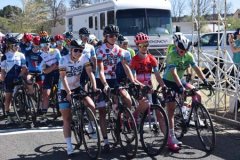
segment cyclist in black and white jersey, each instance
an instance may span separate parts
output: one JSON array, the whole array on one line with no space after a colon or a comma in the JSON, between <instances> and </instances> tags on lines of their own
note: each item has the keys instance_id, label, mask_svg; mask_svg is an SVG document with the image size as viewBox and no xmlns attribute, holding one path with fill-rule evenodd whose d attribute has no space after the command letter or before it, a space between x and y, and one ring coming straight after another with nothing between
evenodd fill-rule
<instances>
[{"instance_id":1,"label":"cyclist in black and white jersey","mask_svg":"<svg viewBox=\"0 0 240 160\"><path fill-rule=\"evenodd\" d=\"M58 94L58 98L60 110L63 118L63 131L64 135L67 145L67 154L69 155L73 153L73 148L71 142L71 104L70 106L71 98L71 94L74 93L79 93L83 90L80 84L80 78L84 67L86 70L87 74L89 77L93 87L93 91L97 91L95 78L93 73L92 71L92 67L89 61L89 60L85 54L82 54L85 45L82 41L78 40L72 40L70 44L70 54L66 55L61 58L59 66L61 83L61 90ZM83 100L84 105L91 108L91 109L95 114L95 105L93 101L90 97L86 95L86 96Z\"/></svg>"},{"instance_id":2,"label":"cyclist in black and white jersey","mask_svg":"<svg viewBox=\"0 0 240 160\"><path fill-rule=\"evenodd\" d=\"M3 56L1 59L1 79L4 83L5 91L5 107L6 115L8 116L8 120L9 124L11 122L11 118L9 114L10 109L10 105L15 84L13 83L20 77L26 76L27 74L26 60L24 54L20 52L18 52L19 48L19 41L18 39L14 37L11 37L7 39L7 51Z\"/></svg>"}]
</instances>

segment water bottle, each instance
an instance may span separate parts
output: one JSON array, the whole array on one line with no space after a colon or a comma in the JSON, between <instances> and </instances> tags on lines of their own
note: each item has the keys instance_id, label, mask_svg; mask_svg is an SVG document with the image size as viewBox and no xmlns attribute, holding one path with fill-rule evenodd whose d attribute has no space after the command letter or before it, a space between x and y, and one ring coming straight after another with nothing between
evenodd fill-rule
<instances>
[{"instance_id":1,"label":"water bottle","mask_svg":"<svg viewBox=\"0 0 240 160\"><path fill-rule=\"evenodd\" d=\"M181 108L183 115L183 117L186 121L188 118L189 112L189 108L187 106L183 105Z\"/></svg>"}]
</instances>

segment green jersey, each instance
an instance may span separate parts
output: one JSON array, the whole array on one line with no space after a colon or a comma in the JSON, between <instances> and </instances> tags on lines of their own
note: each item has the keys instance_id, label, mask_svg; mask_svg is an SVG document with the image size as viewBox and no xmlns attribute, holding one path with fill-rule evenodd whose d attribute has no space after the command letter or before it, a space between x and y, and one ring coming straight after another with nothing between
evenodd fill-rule
<instances>
[{"instance_id":1,"label":"green jersey","mask_svg":"<svg viewBox=\"0 0 240 160\"><path fill-rule=\"evenodd\" d=\"M129 48L126 49L130 52L131 56L132 59L135 55L135 51L133 49Z\"/></svg>"},{"instance_id":2,"label":"green jersey","mask_svg":"<svg viewBox=\"0 0 240 160\"><path fill-rule=\"evenodd\" d=\"M165 71L163 75L163 79L170 81L175 82L175 81L172 74L171 73L171 69L172 69L176 68L177 72L177 74L181 80L183 78L185 70L190 66L195 67L196 65L194 58L191 52L186 52L184 56L181 56L178 54L175 46L172 46L168 48L168 50L166 60L166 67Z\"/></svg>"}]
</instances>

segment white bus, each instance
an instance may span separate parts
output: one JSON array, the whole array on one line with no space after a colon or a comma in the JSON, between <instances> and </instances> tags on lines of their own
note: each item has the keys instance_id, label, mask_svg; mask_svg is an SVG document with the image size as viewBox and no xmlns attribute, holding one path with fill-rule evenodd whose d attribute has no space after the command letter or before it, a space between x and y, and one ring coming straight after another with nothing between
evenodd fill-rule
<instances>
[{"instance_id":1,"label":"white bus","mask_svg":"<svg viewBox=\"0 0 240 160\"><path fill-rule=\"evenodd\" d=\"M72 31L75 37L78 37L78 32L81 27L87 27L91 33L96 35L101 40L103 36L103 30L106 25L110 24L114 24L118 26L121 34L127 37L130 41L130 47L136 48L133 40L135 35L139 32L144 32L150 36L150 52L157 56L165 55L167 45L172 43L172 28L171 9L171 5L170 0L110 0L92 4L84 4L79 8L72 10L67 11L66 16L66 31Z\"/></svg>"}]
</instances>

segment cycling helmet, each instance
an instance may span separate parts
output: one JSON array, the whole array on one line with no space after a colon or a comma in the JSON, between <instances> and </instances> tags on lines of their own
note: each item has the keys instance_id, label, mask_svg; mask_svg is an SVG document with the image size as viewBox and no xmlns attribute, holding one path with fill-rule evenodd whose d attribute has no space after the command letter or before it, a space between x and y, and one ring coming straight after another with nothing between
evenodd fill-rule
<instances>
[{"instance_id":1,"label":"cycling helmet","mask_svg":"<svg viewBox=\"0 0 240 160\"><path fill-rule=\"evenodd\" d=\"M60 34L56 34L58 35L55 35L54 39L55 41L59 41L64 40L64 37Z\"/></svg>"},{"instance_id":2,"label":"cycling helmet","mask_svg":"<svg viewBox=\"0 0 240 160\"><path fill-rule=\"evenodd\" d=\"M55 42L55 40L53 36L48 37L50 38L50 42Z\"/></svg>"},{"instance_id":3,"label":"cycling helmet","mask_svg":"<svg viewBox=\"0 0 240 160\"><path fill-rule=\"evenodd\" d=\"M37 36L33 37L33 44L36 45L40 45L40 36Z\"/></svg>"},{"instance_id":4,"label":"cycling helmet","mask_svg":"<svg viewBox=\"0 0 240 160\"><path fill-rule=\"evenodd\" d=\"M41 37L40 40L41 45L43 43L50 43L50 37Z\"/></svg>"},{"instance_id":5,"label":"cycling helmet","mask_svg":"<svg viewBox=\"0 0 240 160\"><path fill-rule=\"evenodd\" d=\"M185 50L187 51L191 45L191 42L188 40L190 39L188 39L180 32L176 32L173 37L174 43L174 44L180 48L180 49Z\"/></svg>"},{"instance_id":6,"label":"cycling helmet","mask_svg":"<svg viewBox=\"0 0 240 160\"><path fill-rule=\"evenodd\" d=\"M65 38L68 39L72 39L73 37L73 33L71 32L68 32L64 33Z\"/></svg>"},{"instance_id":7,"label":"cycling helmet","mask_svg":"<svg viewBox=\"0 0 240 160\"><path fill-rule=\"evenodd\" d=\"M85 43L84 43L80 40L73 39L75 40L71 40L70 44L70 48L80 48L84 49L85 47Z\"/></svg>"},{"instance_id":8,"label":"cycling helmet","mask_svg":"<svg viewBox=\"0 0 240 160\"><path fill-rule=\"evenodd\" d=\"M134 41L136 44L148 42L149 40L149 39L148 35L141 32L139 33L137 33L136 37L135 35L135 40Z\"/></svg>"},{"instance_id":9,"label":"cycling helmet","mask_svg":"<svg viewBox=\"0 0 240 160\"><path fill-rule=\"evenodd\" d=\"M49 34L45 31L40 31L39 34L40 37L47 37L48 35Z\"/></svg>"},{"instance_id":10,"label":"cycling helmet","mask_svg":"<svg viewBox=\"0 0 240 160\"><path fill-rule=\"evenodd\" d=\"M125 42L129 42L128 38L123 36L124 35L119 34L118 39L118 40L120 43Z\"/></svg>"},{"instance_id":11,"label":"cycling helmet","mask_svg":"<svg viewBox=\"0 0 240 160\"><path fill-rule=\"evenodd\" d=\"M90 33L90 31L85 27L81 28L79 30L79 35L83 35L81 34L85 35L89 35Z\"/></svg>"},{"instance_id":12,"label":"cycling helmet","mask_svg":"<svg viewBox=\"0 0 240 160\"><path fill-rule=\"evenodd\" d=\"M7 43L8 44L16 44L20 43L19 39L18 39L15 37L9 37L9 39L8 37L6 41Z\"/></svg>"},{"instance_id":13,"label":"cycling helmet","mask_svg":"<svg viewBox=\"0 0 240 160\"><path fill-rule=\"evenodd\" d=\"M95 35L91 34L92 35L89 35L88 43L91 43L95 40L97 40L97 37Z\"/></svg>"},{"instance_id":14,"label":"cycling helmet","mask_svg":"<svg viewBox=\"0 0 240 160\"><path fill-rule=\"evenodd\" d=\"M118 36L119 32L119 27L115 25L109 24L111 25L106 26L104 29L103 34L104 36L108 34L117 34Z\"/></svg>"},{"instance_id":15,"label":"cycling helmet","mask_svg":"<svg viewBox=\"0 0 240 160\"><path fill-rule=\"evenodd\" d=\"M32 41L33 38L32 34L28 33L24 33L23 38L26 42L28 42Z\"/></svg>"}]
</instances>

